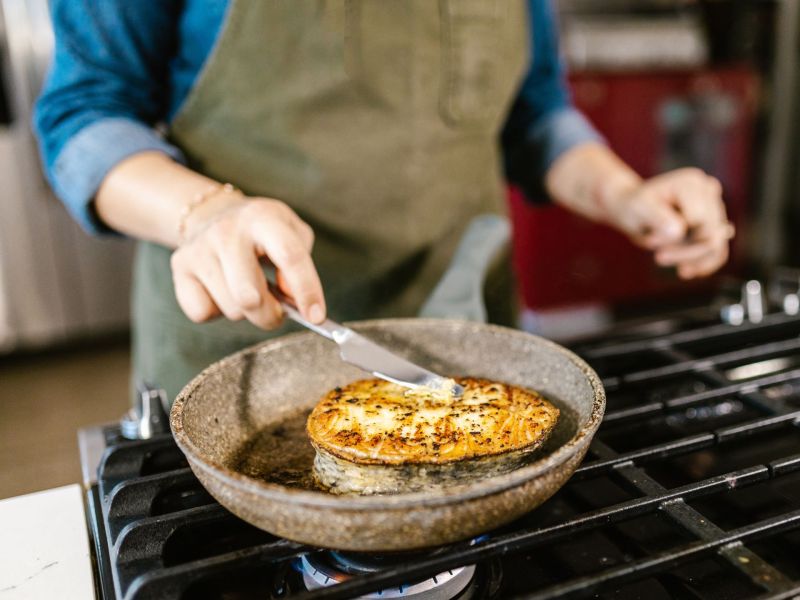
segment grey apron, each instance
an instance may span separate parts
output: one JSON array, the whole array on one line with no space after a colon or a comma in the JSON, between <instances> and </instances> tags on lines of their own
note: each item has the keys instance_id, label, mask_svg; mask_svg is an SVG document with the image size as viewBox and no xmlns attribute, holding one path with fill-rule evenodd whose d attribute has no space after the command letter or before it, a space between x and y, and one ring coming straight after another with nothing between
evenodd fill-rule
<instances>
[{"instance_id":1,"label":"grey apron","mask_svg":"<svg viewBox=\"0 0 800 600\"><path fill-rule=\"evenodd\" d=\"M171 126L169 139L183 150L192 167L216 179L238 185L247 195L277 198L291 206L315 231L314 261L321 276L331 317L340 320L416 315L443 274L466 227L476 215L505 212L498 134L528 64L528 29L527 0L232 0L221 35L192 92ZM245 322L194 324L182 314L175 299L169 265L170 249L142 242L137 253L134 293L134 378L163 386L172 399L189 379L210 363L245 346L287 331L265 332Z\"/></svg>"}]
</instances>

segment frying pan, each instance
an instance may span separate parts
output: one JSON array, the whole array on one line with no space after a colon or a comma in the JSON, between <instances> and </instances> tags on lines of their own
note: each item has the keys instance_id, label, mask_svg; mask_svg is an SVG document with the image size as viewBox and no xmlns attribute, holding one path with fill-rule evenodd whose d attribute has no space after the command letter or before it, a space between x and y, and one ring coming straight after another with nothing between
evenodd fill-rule
<instances>
[{"instance_id":1,"label":"frying pan","mask_svg":"<svg viewBox=\"0 0 800 600\"><path fill-rule=\"evenodd\" d=\"M312 333L295 334L250 347L210 366L183 388L171 410L171 426L175 439L201 483L226 508L249 523L279 536L316 546L356 551L397 551L439 545L475 536L512 520L538 506L562 486L579 465L602 418L606 397L597 375L586 363L561 346L530 334L487 324L452 320L390 319L350 323L354 329L416 362L442 374L484 377L537 390L561 409L560 419L550 438L525 466L506 474L479 480L469 480L444 490L377 496L339 496L316 489L311 473L314 452L305 434L305 418L324 393L335 387L364 377L364 373L341 362L335 345Z\"/></svg>"}]
</instances>

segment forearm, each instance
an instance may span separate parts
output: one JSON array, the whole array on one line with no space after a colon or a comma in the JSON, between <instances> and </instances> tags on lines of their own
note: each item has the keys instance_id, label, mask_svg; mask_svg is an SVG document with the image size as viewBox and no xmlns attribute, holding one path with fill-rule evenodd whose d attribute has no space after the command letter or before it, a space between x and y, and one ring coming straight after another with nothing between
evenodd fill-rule
<instances>
[{"instance_id":1,"label":"forearm","mask_svg":"<svg viewBox=\"0 0 800 600\"><path fill-rule=\"evenodd\" d=\"M555 202L570 210L595 221L607 221L616 199L624 197L641 184L643 180L611 150L606 145L590 142L575 147L561 155L548 170L545 180L546 189Z\"/></svg>"},{"instance_id":2,"label":"forearm","mask_svg":"<svg viewBox=\"0 0 800 600\"><path fill-rule=\"evenodd\" d=\"M734 234L733 226L727 221L720 182L695 168L678 169L644 181L606 146L594 143L585 143L574 147L561 155L547 171L545 185L555 202L590 219L607 224L626 234L635 243L654 252L656 262L662 266L675 266L679 275L685 278L708 275L720 267L728 257L728 241Z\"/></svg>"},{"instance_id":3,"label":"forearm","mask_svg":"<svg viewBox=\"0 0 800 600\"><path fill-rule=\"evenodd\" d=\"M115 166L104 179L95 198L95 210L102 221L111 228L132 237L158 243L171 248L177 247L182 241L181 228L185 226L187 233L193 223L201 221L205 213L222 211L227 204L235 204L243 201L242 195L225 193L219 183L176 162L161 152L143 152L132 156ZM205 198L202 203L192 207L190 212L186 215L187 207L198 197Z\"/></svg>"}]
</instances>

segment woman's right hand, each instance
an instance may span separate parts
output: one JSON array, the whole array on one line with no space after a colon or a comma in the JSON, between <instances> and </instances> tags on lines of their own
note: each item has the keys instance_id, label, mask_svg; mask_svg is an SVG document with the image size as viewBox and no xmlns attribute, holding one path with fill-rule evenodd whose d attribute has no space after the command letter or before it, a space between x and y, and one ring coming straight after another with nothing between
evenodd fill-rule
<instances>
[{"instance_id":1,"label":"woman's right hand","mask_svg":"<svg viewBox=\"0 0 800 600\"><path fill-rule=\"evenodd\" d=\"M270 293L259 261L264 257L275 267L279 286L293 300L304 317L316 323L323 321L326 313L324 297L319 277L311 257L314 235L312 229L285 204L276 200L237 195L216 208L191 215L186 232L185 241L172 253L171 264L176 297L181 309L193 322L204 322L222 315L233 321L245 318L263 329L274 329L282 323L283 312L277 300Z\"/></svg>"}]
</instances>

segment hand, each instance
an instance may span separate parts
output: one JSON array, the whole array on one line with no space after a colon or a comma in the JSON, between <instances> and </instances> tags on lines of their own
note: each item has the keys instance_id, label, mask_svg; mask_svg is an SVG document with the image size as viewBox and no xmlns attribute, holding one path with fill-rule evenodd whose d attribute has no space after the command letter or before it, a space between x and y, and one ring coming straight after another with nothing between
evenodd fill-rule
<instances>
[{"instance_id":1,"label":"hand","mask_svg":"<svg viewBox=\"0 0 800 600\"><path fill-rule=\"evenodd\" d=\"M266 257L275 268L279 287L292 298L305 318L319 324L325 317L325 303L320 280L310 255L314 240L313 231L285 204L276 200L238 196L208 209L211 213L193 214L192 226L187 229L187 240L175 250L171 258L171 264L176 297L184 313L194 322L203 322L222 315L234 321L246 318L259 327L271 329L281 325L283 312L278 302L269 292L259 260Z\"/></svg>"},{"instance_id":2,"label":"hand","mask_svg":"<svg viewBox=\"0 0 800 600\"><path fill-rule=\"evenodd\" d=\"M600 202L605 220L628 235L635 243L654 252L658 265L676 267L679 276L684 279L709 275L721 267L728 259L728 242L734 235L733 225L728 222L722 198L722 187L718 180L695 168L683 168L654 177L648 180L627 185L621 193L601 195Z\"/></svg>"}]
</instances>

